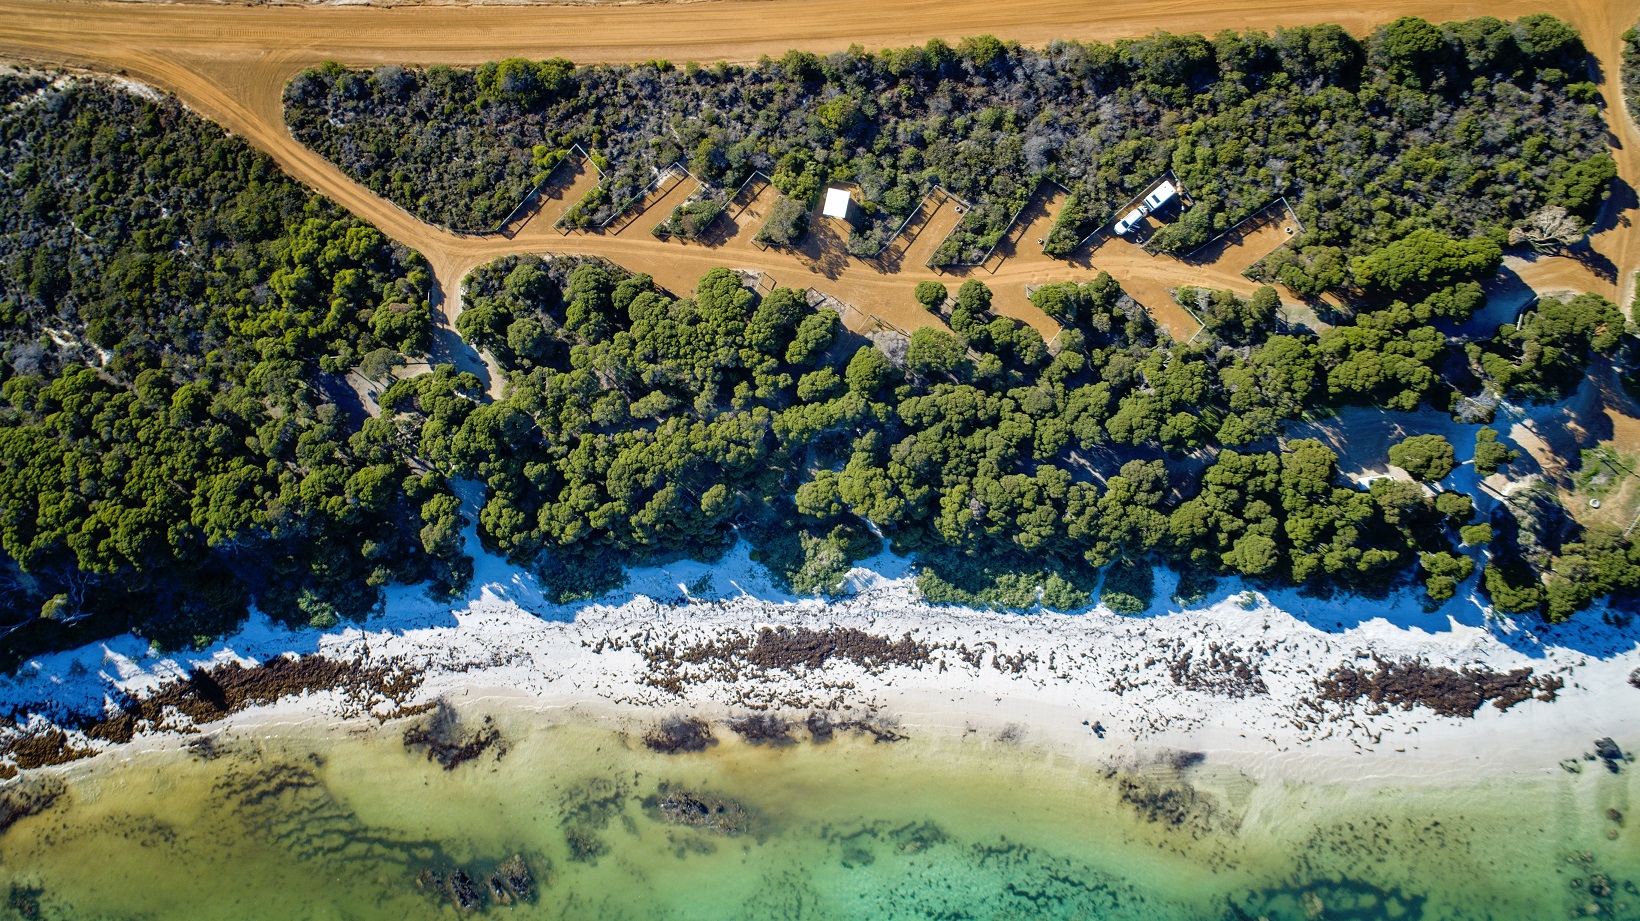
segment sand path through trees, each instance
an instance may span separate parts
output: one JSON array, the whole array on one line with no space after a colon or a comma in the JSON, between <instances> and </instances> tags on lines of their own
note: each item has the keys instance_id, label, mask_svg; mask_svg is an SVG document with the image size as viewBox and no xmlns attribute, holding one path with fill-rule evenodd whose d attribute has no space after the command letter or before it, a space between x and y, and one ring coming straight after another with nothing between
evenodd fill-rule
<instances>
[{"instance_id":1,"label":"sand path through trees","mask_svg":"<svg viewBox=\"0 0 1640 921\"><path fill-rule=\"evenodd\" d=\"M1238 0L1210 5L1191 2L1091 5L1079 0L1028 0L1003 4L979 0L715 0L701 3L598 6L430 6L363 8L0 0L0 55L119 73L163 88L274 157L287 171L430 260L440 285L444 358L464 358L449 329L460 300L451 294L469 269L503 255L524 252L597 255L650 275L675 292L687 293L704 272L718 265L764 271L778 284L817 288L903 329L938 322L909 296L915 282L930 277L953 284L974 276L992 286L997 311L1027 321L1051 338L1057 327L1025 300L1025 286L1111 273L1179 337L1193 333L1193 322L1166 297L1169 290L1185 284L1250 292L1255 285L1236 271L1248 260L1233 253L1211 264L1190 264L1115 241L1068 262L1043 256L1033 237L1019 235L1008 257L985 268L939 275L915 262L888 266L842 256L823 258L752 247L748 230L710 246L659 241L646 232L667 214L644 214L629 234L559 234L548 220L529 220L512 235L459 235L431 226L373 193L291 137L282 118L281 90L297 71L327 59L357 66L384 64L472 64L512 55L563 56L579 62L751 60L795 48L827 53L856 43L875 49L987 33L1036 45L1057 38L1110 40L1164 30L1184 33L1336 22L1359 34L1400 15L1417 14L1436 22L1482 15L1509 17L1545 10L1573 22L1599 60L1620 179L1589 246L1576 258L1538 258L1520 274L1534 288L1593 290L1626 301L1640 260L1640 199L1640 133L1624 112L1620 87L1621 33L1640 17L1640 0L1551 2L1534 0L1383 0L1365 6L1336 0Z\"/></svg>"}]
</instances>

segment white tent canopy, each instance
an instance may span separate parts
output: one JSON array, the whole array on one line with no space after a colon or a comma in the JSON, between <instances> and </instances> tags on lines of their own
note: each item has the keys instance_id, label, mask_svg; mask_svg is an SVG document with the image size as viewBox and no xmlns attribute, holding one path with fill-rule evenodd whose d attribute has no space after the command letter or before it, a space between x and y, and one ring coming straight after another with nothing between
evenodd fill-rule
<instances>
[{"instance_id":1,"label":"white tent canopy","mask_svg":"<svg viewBox=\"0 0 1640 921\"><path fill-rule=\"evenodd\" d=\"M827 217L844 219L848 218L851 201L850 192L845 189L833 187L827 189L822 214Z\"/></svg>"}]
</instances>

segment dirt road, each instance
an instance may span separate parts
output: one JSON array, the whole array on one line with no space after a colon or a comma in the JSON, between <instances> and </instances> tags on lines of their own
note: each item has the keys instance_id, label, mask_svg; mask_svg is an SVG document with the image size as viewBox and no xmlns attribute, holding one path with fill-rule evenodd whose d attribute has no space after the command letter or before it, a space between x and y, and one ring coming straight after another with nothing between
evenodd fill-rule
<instances>
[{"instance_id":1,"label":"dirt road","mask_svg":"<svg viewBox=\"0 0 1640 921\"><path fill-rule=\"evenodd\" d=\"M175 93L189 105L272 155L287 171L430 259L443 291L452 292L470 268L508 252L584 253L604 256L685 292L708 267L765 269L779 284L817 287L893 324L910 327L933 322L909 296L915 282L928 277L957 283L964 275L936 276L917 263L895 273L855 259L823 260L753 248L741 234L713 248L658 241L645 233L561 236L545 221L530 221L513 237L455 235L430 226L366 189L290 136L282 119L281 89L298 70L327 59L350 64L469 64L511 55L567 57L577 61L750 60L794 47L825 52L857 43L874 49L986 32L1036 45L1056 38L1111 39L1144 35L1156 29L1184 32L1336 22L1359 34L1400 15L1418 14L1435 22L1488 14L1507 18L1544 10L1573 21L1599 59L1622 182L1584 260L1541 259L1520 274L1526 284L1574 279L1625 302L1640 258L1635 186L1640 184L1640 132L1623 112L1618 82L1621 32L1640 18L1640 0L1550 2L1540 0L1379 0L1365 5L1335 0L1234 0L1213 4L1174 0L1131 6L1070 0L1020 0L1004 4L981 0L731 0L673 5L326 8L21 0L0 0L0 55L125 74ZM995 271L976 274L997 292L997 308L1052 334L1054 324L1025 301L1024 285L1111 272L1144 302L1182 284L1251 290L1252 285L1225 262L1192 266L1121 244L1107 244L1076 265L1048 259L1026 238ZM1177 336L1191 333L1188 318L1162 318ZM447 296L443 305L448 324L459 299ZM666 217L646 215L644 229Z\"/></svg>"}]
</instances>

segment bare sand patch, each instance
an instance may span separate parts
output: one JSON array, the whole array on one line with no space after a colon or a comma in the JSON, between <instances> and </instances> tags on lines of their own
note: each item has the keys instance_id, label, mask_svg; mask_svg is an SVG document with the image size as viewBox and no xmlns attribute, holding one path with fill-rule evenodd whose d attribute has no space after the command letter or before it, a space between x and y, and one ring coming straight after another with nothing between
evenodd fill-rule
<instances>
[{"instance_id":1,"label":"bare sand patch","mask_svg":"<svg viewBox=\"0 0 1640 921\"><path fill-rule=\"evenodd\" d=\"M1297 224L1286 210L1278 207L1250 220L1235 232L1225 235L1192 254L1191 261L1210 265L1219 270L1240 274L1288 242L1297 232Z\"/></svg>"},{"instance_id":2,"label":"bare sand patch","mask_svg":"<svg viewBox=\"0 0 1640 921\"><path fill-rule=\"evenodd\" d=\"M938 193L928 197L919 211L877 260L883 271L925 271L936 250L962 220L961 203L949 195Z\"/></svg>"}]
</instances>

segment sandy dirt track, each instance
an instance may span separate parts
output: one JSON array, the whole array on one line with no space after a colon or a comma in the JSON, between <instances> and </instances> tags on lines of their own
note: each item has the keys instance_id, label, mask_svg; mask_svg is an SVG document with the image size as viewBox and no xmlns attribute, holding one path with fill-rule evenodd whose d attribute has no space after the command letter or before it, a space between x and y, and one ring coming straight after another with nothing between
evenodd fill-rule
<instances>
[{"instance_id":1,"label":"sandy dirt track","mask_svg":"<svg viewBox=\"0 0 1640 921\"><path fill-rule=\"evenodd\" d=\"M1640 18L1640 0L1552 4L1539 0L1381 0L1365 5L1329 0L1235 0L1211 5L1177 0L1136 6L1087 4L1084 0L1026 0L1002 4L980 0L741 0L621 6L427 6L384 9L0 0L0 56L122 73L173 92L194 108L271 154L287 171L430 259L444 292L452 292L471 267L512 252L599 254L684 292L714 265L767 270L780 284L817 287L897 325L912 327L934 321L909 296L914 282L937 276L915 263L886 268L852 259L819 262L743 244L743 234L720 248L661 243L645 233L561 236L544 220L531 220L512 237L457 235L432 227L371 192L291 137L282 120L281 91L301 68L332 58L347 64L471 64L510 55L567 57L580 62L749 60L795 47L824 53L857 43L872 49L988 32L1035 45L1059 38L1112 40L1162 29L1179 32L1336 22L1359 34L1405 13L1440 21L1483 15L1513 17L1541 10L1573 21L1599 60L1621 180L1584 259L1539 259L1521 275L1527 285L1577 283L1626 302L1640 258L1635 185L1640 185L1640 134L1623 111L1617 80L1621 32ZM1234 264L1191 265L1111 243L1068 264L1045 257L1027 237L995 270L974 272L997 292L996 308L1051 334L1054 324L1025 301L1024 286L1109 271L1146 302L1181 284L1253 290ZM444 297L445 323L453 318L459 298ZM1176 336L1192 331L1164 317ZM948 273L938 278L954 284L966 276ZM643 217L645 230L665 214Z\"/></svg>"}]
</instances>

